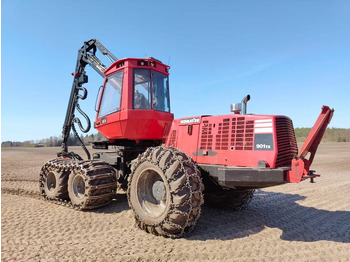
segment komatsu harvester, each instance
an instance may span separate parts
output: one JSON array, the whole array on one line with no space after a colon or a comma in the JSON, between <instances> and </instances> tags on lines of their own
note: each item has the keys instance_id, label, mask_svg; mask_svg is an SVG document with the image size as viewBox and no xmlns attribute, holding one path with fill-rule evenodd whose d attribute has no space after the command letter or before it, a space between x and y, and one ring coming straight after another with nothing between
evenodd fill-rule
<instances>
[{"instance_id":1,"label":"komatsu harvester","mask_svg":"<svg viewBox=\"0 0 350 262\"><path fill-rule=\"evenodd\" d=\"M41 194L46 200L80 210L93 209L110 203L117 195L117 189L126 191L130 207L133 211L138 226L147 232L162 236L179 237L193 228L201 214L201 207L203 203L216 207L239 209L246 207L252 198L255 189L289 183L297 183L306 179L312 180L319 175L310 170L315 153L335 110L323 105L321 113L299 153L291 119L280 115L264 115L246 114L247 103L251 96L246 96L241 103L231 105L231 113L219 116L193 116L174 120L170 109L169 82L169 67L155 58L132 58L118 59L97 40L93 39L86 42L79 50L72 88L62 132L62 149L55 159L47 162L41 169L39 181ZM97 112L94 126L107 140L93 143L94 152L92 156L82 142L83 148L87 155L87 161L74 152L69 152L67 142L71 132L80 140L75 124L84 132L90 131L90 120L80 107L78 102L87 98L87 90L82 86L89 81L84 69L88 64L102 76L104 80L97 98ZM96 55L97 50L112 62L107 68ZM76 114L77 110L86 119L87 123L85 128Z\"/></svg>"}]
</instances>

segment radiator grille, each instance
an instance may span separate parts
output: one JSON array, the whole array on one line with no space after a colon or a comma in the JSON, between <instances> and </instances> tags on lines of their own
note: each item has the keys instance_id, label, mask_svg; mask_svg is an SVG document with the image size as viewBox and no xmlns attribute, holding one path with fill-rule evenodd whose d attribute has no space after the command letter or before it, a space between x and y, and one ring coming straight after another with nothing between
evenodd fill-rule
<instances>
[{"instance_id":1,"label":"radiator grille","mask_svg":"<svg viewBox=\"0 0 350 262\"><path fill-rule=\"evenodd\" d=\"M254 125L254 121L245 121L245 117L242 117L238 118L233 118L232 121L231 145L232 146L237 150L253 150L253 139Z\"/></svg>"},{"instance_id":2,"label":"radiator grille","mask_svg":"<svg viewBox=\"0 0 350 262\"><path fill-rule=\"evenodd\" d=\"M277 144L278 152L276 162L276 167L287 166L285 165L290 165L292 159L297 155L298 151L297 143L296 140L292 121L288 118L280 117L281 118L276 118L276 126Z\"/></svg>"},{"instance_id":3,"label":"radiator grille","mask_svg":"<svg viewBox=\"0 0 350 262\"><path fill-rule=\"evenodd\" d=\"M223 119L222 123L219 123L218 132L215 138L215 150L227 150L232 147L235 150L253 150L253 139L254 125L254 121L246 121L244 117L240 117L236 118L229 118Z\"/></svg>"},{"instance_id":4,"label":"radiator grille","mask_svg":"<svg viewBox=\"0 0 350 262\"><path fill-rule=\"evenodd\" d=\"M211 122L209 125L208 121L203 121L202 126L202 131L200 144L200 148L203 150L211 150L212 148L213 135L212 134L212 126Z\"/></svg>"}]
</instances>

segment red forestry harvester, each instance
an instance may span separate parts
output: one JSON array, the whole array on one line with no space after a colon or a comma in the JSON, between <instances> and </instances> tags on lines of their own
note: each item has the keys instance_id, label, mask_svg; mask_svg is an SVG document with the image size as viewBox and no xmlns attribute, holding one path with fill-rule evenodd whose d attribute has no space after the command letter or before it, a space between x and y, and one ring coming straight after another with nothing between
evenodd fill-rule
<instances>
[{"instance_id":1,"label":"red forestry harvester","mask_svg":"<svg viewBox=\"0 0 350 262\"><path fill-rule=\"evenodd\" d=\"M220 116L204 116L188 117L174 120L170 108L169 85L169 66L153 58L132 58L118 59L97 40L93 39L84 43L78 54L73 84L63 127L62 142L62 150L55 159L48 162L42 167L39 181L41 194L46 200L81 210L96 208L110 203L116 196L117 189L126 190L129 203L139 227L150 233L157 235L176 237L181 236L193 228L201 213L201 207L204 202L215 207L243 208L250 202L255 189L291 182L295 183L307 179L313 179L318 176L309 169L315 153L334 111L327 106L323 106L322 111L300 152L298 150L292 122L288 117L277 115L260 115L246 114L246 105L250 97L245 97L241 103L231 105L231 114ZM108 140L94 143L93 148L105 150L94 154L92 160L86 147L82 144L89 160L83 160L78 154L68 151L67 141L71 132L80 140L75 127L76 123L83 133L90 130L90 119L80 108L79 101L87 98L87 90L82 86L89 81L85 71L85 65L89 65L105 78L97 99L97 113L94 127ZM97 49L110 60L111 65L107 68L96 55ZM76 110L87 120L87 128L83 127L79 118L75 116ZM111 146L115 150L106 150Z\"/></svg>"}]
</instances>

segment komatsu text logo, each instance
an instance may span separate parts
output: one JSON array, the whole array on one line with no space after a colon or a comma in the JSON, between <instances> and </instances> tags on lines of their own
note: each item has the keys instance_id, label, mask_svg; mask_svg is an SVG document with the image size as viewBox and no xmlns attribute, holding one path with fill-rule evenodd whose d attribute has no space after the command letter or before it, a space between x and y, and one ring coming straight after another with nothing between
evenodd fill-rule
<instances>
[{"instance_id":1,"label":"komatsu text logo","mask_svg":"<svg viewBox=\"0 0 350 262\"><path fill-rule=\"evenodd\" d=\"M180 122L180 124L191 124L198 123L200 122L200 118L191 118L187 119L182 119Z\"/></svg>"}]
</instances>

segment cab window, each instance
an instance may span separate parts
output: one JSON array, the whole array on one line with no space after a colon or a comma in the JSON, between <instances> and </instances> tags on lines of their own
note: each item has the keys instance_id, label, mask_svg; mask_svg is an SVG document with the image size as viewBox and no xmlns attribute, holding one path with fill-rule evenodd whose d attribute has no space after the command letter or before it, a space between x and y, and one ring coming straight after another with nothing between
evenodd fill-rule
<instances>
[{"instance_id":1,"label":"cab window","mask_svg":"<svg viewBox=\"0 0 350 262\"><path fill-rule=\"evenodd\" d=\"M123 79L123 70L121 70L112 75L107 78L103 91L102 97L99 110L98 118L105 116L120 110L121 98L122 87Z\"/></svg>"},{"instance_id":2,"label":"cab window","mask_svg":"<svg viewBox=\"0 0 350 262\"><path fill-rule=\"evenodd\" d=\"M169 93L168 76L157 72L153 70L145 69L134 69L134 96L133 101L134 109L152 109L160 111L170 112Z\"/></svg>"},{"instance_id":3,"label":"cab window","mask_svg":"<svg viewBox=\"0 0 350 262\"><path fill-rule=\"evenodd\" d=\"M134 69L134 102L133 100L134 105L134 109L151 109L151 79L150 70L140 69Z\"/></svg>"}]
</instances>

